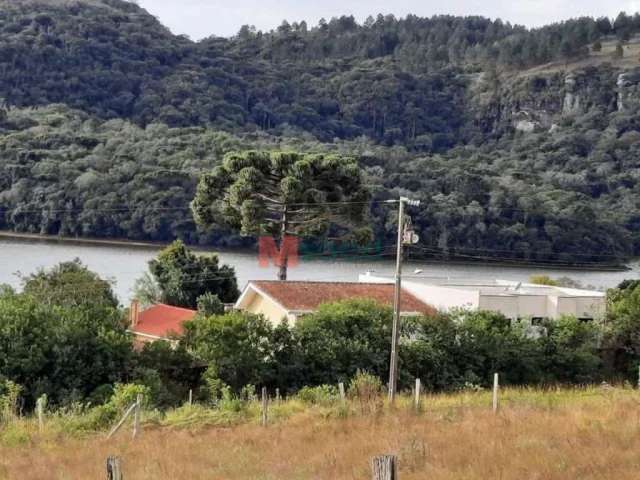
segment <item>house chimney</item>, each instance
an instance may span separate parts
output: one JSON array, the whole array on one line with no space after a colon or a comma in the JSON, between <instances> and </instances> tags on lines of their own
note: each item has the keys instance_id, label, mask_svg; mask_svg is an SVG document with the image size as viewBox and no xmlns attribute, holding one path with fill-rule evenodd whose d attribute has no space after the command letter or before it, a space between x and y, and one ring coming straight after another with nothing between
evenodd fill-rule
<instances>
[{"instance_id":1,"label":"house chimney","mask_svg":"<svg viewBox=\"0 0 640 480\"><path fill-rule=\"evenodd\" d=\"M129 319L130 327L133 331L137 327L139 320L139 307L140 305L138 300L134 298L131 302L129 314Z\"/></svg>"}]
</instances>

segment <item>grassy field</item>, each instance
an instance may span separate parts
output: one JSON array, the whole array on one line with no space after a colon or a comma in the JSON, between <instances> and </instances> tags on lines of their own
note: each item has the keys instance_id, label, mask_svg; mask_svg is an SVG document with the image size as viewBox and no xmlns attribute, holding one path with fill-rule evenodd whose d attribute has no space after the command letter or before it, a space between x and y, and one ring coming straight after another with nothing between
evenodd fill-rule
<instances>
[{"instance_id":1,"label":"grassy field","mask_svg":"<svg viewBox=\"0 0 640 480\"><path fill-rule=\"evenodd\" d=\"M104 479L106 457L113 454L121 456L126 479L370 479L369 460L372 455L391 453L399 456L401 480L576 479L637 479L640 475L640 394L630 389L591 388L579 390L505 390L501 396L501 408L497 415L492 414L490 393L486 392L423 397L421 412L415 413L408 398L402 398L393 411L380 401L362 405L358 401L310 406L293 399L272 408L270 426L259 426L259 408L256 402L239 411L223 413L196 406L186 406L164 416L151 412L146 413L144 429L140 437L132 441L129 428L107 441L104 432L71 434L63 427L68 417L58 416L49 420L43 433L39 433L35 419L18 419L0 431L0 479Z\"/></svg>"}]
</instances>

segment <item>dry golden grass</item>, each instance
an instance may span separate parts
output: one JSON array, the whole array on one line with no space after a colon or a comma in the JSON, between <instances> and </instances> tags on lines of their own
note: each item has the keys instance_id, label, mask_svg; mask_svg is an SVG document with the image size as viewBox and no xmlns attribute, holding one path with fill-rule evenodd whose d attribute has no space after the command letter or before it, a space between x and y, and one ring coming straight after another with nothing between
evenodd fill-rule
<instances>
[{"instance_id":1,"label":"dry golden grass","mask_svg":"<svg viewBox=\"0 0 640 480\"><path fill-rule=\"evenodd\" d=\"M34 432L26 444L0 447L0 479L104 479L106 457L112 454L122 456L126 480L193 479L370 479L369 458L375 454L392 453L399 455L400 479L459 480L515 479L543 480L637 479L640 475L640 395L632 390L593 390L557 391L512 390L505 392L499 415L492 414L488 393L426 397L424 410L418 414L411 411L405 398L394 412L387 409L366 416L353 412L343 418L336 416L336 410L313 408L302 410L296 407L291 415L266 428L259 426L253 417L247 424L226 428L177 429L169 427L147 426L139 439L131 441L128 430L109 442L102 435L76 439L57 434L40 436Z\"/></svg>"}]
</instances>

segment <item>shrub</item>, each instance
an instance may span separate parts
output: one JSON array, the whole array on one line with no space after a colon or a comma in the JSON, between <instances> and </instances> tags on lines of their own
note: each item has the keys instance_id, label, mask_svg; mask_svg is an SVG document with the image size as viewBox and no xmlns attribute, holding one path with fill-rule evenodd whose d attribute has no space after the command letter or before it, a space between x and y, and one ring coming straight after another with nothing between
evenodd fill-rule
<instances>
[{"instance_id":1,"label":"shrub","mask_svg":"<svg viewBox=\"0 0 640 480\"><path fill-rule=\"evenodd\" d=\"M26 409L33 407L37 398L46 392L52 405L67 405L76 401L85 401L97 387L119 381L128 370L132 349L131 337L127 334L121 322L121 313L113 307L88 304L69 306L47 305L29 295L20 294L13 296L0 296L0 375L23 386L23 398Z\"/></svg>"},{"instance_id":2,"label":"shrub","mask_svg":"<svg viewBox=\"0 0 640 480\"><path fill-rule=\"evenodd\" d=\"M239 392L242 387L248 384L264 384L271 368L270 359L272 355L271 339L272 333L272 325L261 316L251 314L243 312L230 312L224 315L205 317L199 317L192 321L185 323L184 345L199 359L207 364L216 366L218 376L225 384L230 386L235 392Z\"/></svg>"},{"instance_id":3,"label":"shrub","mask_svg":"<svg viewBox=\"0 0 640 480\"><path fill-rule=\"evenodd\" d=\"M223 302L219 299L218 295L212 294L211 292L207 292L197 298L197 304L198 312L204 316L221 315L225 313L225 308Z\"/></svg>"},{"instance_id":4,"label":"shrub","mask_svg":"<svg viewBox=\"0 0 640 480\"><path fill-rule=\"evenodd\" d=\"M539 285L554 286L558 286L558 282L547 275L531 275L529 279L529 282L533 284Z\"/></svg>"},{"instance_id":5,"label":"shrub","mask_svg":"<svg viewBox=\"0 0 640 480\"><path fill-rule=\"evenodd\" d=\"M21 386L9 380L6 380L0 383L0 424L8 422L16 416L18 412L18 401L22 390Z\"/></svg>"},{"instance_id":6,"label":"shrub","mask_svg":"<svg viewBox=\"0 0 640 480\"><path fill-rule=\"evenodd\" d=\"M108 427L122 415L137 399L138 394L143 394L143 406L148 406L151 401L150 394L150 388L144 385L130 384L116 384L111 397L105 404L89 408L85 405L77 404L73 406L68 410L66 416L63 412L65 419L65 429L69 431L76 431L80 432L95 431L101 430Z\"/></svg>"},{"instance_id":7,"label":"shrub","mask_svg":"<svg viewBox=\"0 0 640 480\"><path fill-rule=\"evenodd\" d=\"M221 397L217 405L219 410L225 412L233 413L237 413L241 412L245 410L249 402L242 397L244 396L235 396L231 390L228 386L223 386L221 389Z\"/></svg>"},{"instance_id":8,"label":"shrub","mask_svg":"<svg viewBox=\"0 0 640 480\"><path fill-rule=\"evenodd\" d=\"M316 313L304 317L294 325L294 334L302 368L302 385L335 384L355 376L360 369L381 376L387 372L390 353L392 310L369 300L356 300L321 305Z\"/></svg>"},{"instance_id":9,"label":"shrub","mask_svg":"<svg viewBox=\"0 0 640 480\"><path fill-rule=\"evenodd\" d=\"M133 382L150 387L154 406L164 408L182 405L188 397L190 390L195 390L199 387L202 380L203 368L196 363L190 352L186 350L181 343L176 348L168 342L153 342L147 344L137 356L136 367L131 377Z\"/></svg>"},{"instance_id":10,"label":"shrub","mask_svg":"<svg viewBox=\"0 0 640 480\"><path fill-rule=\"evenodd\" d=\"M299 400L307 404L328 406L339 400L339 393L337 387L330 385L322 385L314 387L304 387L296 395Z\"/></svg>"},{"instance_id":11,"label":"shrub","mask_svg":"<svg viewBox=\"0 0 640 480\"><path fill-rule=\"evenodd\" d=\"M201 390L201 398L209 404L216 405L221 398L223 393L223 389L228 388L220 378L219 378L217 369L214 365L210 365L204 373L202 379L203 386Z\"/></svg>"},{"instance_id":12,"label":"shrub","mask_svg":"<svg viewBox=\"0 0 640 480\"><path fill-rule=\"evenodd\" d=\"M358 371L355 377L351 380L349 388L349 396L356 399L359 403L363 413L367 413L373 410L377 410L381 405L382 382L379 378L364 371Z\"/></svg>"},{"instance_id":13,"label":"shrub","mask_svg":"<svg viewBox=\"0 0 640 480\"><path fill-rule=\"evenodd\" d=\"M252 384L248 384L241 388L240 395L239 395L241 399L247 402L258 401L258 396L256 392L256 387Z\"/></svg>"},{"instance_id":14,"label":"shrub","mask_svg":"<svg viewBox=\"0 0 640 480\"><path fill-rule=\"evenodd\" d=\"M118 410L125 410L134 403L135 403L139 394L143 395L143 405L147 405L151 402L150 388L144 385L132 384L115 384L114 392L109 402L109 404Z\"/></svg>"}]
</instances>

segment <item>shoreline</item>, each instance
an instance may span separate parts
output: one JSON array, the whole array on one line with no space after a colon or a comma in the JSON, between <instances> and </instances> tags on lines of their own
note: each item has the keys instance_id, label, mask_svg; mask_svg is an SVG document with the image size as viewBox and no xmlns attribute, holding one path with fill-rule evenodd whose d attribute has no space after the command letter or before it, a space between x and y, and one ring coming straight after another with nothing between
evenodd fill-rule
<instances>
[{"instance_id":1,"label":"shoreline","mask_svg":"<svg viewBox=\"0 0 640 480\"><path fill-rule=\"evenodd\" d=\"M110 247L122 247L153 250L161 250L170 244L165 242L139 241L120 239L85 238L81 237L64 237L53 235L42 235L6 231L0 231L0 239L64 244L73 245L101 246ZM607 264L597 265L584 265L578 264L557 265L541 263L531 263L496 261L475 262L452 258L447 260L434 258L427 258L423 259L415 258L411 262L418 263L423 262L427 264L444 265L476 265L519 268L525 267L534 269L551 270L562 270L608 272L623 272L632 270L630 264L618 265ZM189 245L195 252L220 253L250 253L250 250L217 248L211 246ZM352 258L348 255L342 257L336 256L328 251L326 254L313 254L314 259L341 259L345 261L368 260L361 257Z\"/></svg>"},{"instance_id":2,"label":"shoreline","mask_svg":"<svg viewBox=\"0 0 640 480\"><path fill-rule=\"evenodd\" d=\"M111 246L128 247L146 249L161 249L167 246L167 243L155 242L136 241L123 239L106 239L94 238L72 237L64 237L53 235L47 235L20 233L8 231L0 231L0 239L15 240L23 240L36 242L89 245L102 246Z\"/></svg>"}]
</instances>

